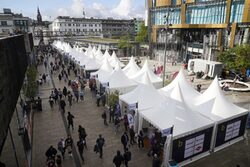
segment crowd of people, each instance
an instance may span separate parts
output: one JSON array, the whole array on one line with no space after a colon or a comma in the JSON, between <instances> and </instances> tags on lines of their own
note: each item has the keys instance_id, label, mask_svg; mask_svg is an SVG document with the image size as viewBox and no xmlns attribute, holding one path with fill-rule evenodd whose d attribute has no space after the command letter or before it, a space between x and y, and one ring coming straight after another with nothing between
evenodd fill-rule
<instances>
[{"instance_id":1,"label":"crowd of people","mask_svg":"<svg viewBox=\"0 0 250 167\"><path fill-rule=\"evenodd\" d=\"M50 94L48 102L52 112L57 104L59 109L59 110L66 119L67 121L67 128L73 132L75 127L74 122L75 117L71 111L67 111L67 117L66 114L66 105L70 109L74 103L78 103L79 101L84 101L85 89L87 83L85 77L77 67L75 63L65 59L58 53L50 47L48 50L43 52L42 56L39 57L38 64L43 64L45 69L50 72L51 76L56 77L61 84L64 82L65 86L61 88L54 87ZM129 125L128 116L126 110L122 118L120 114L116 113L116 106L107 107L106 104L107 99L105 92L97 91L96 84L93 80L89 80L89 87L95 96L97 108L103 106L103 112L101 115L105 126L113 125L114 127L115 134L118 134L119 130L124 131L121 137L121 143L123 146L123 154L119 149L113 159L114 166L120 167L122 163L127 167L129 162L132 158L132 155L130 149L132 146L137 144L138 148L144 148L144 140L145 136L142 130L139 134L135 133L133 126ZM87 136L86 130L82 125L78 125L78 133L79 139L75 142L69 132L65 140L63 137L58 141L56 149L52 144L48 149L45 154L47 158L47 166L50 167L58 166L58 167L62 166L62 163L66 156L65 153L67 153L69 157L72 157L74 152L74 142L76 144L80 157L84 165L85 160L83 155L84 149L88 149L86 140ZM93 148L94 152L99 154L99 158L103 159L103 148L105 145L105 138L100 133ZM153 151L153 157L152 166L156 167L160 166L160 158L159 160L160 153ZM44 78L42 74L42 83L46 83L46 82L50 76L45 75ZM73 77L77 78L74 81L69 79ZM125 129L119 127L123 124ZM152 150L154 147L152 144ZM74 76L70 75L74 74ZM54 54L47 54L52 53Z\"/></svg>"}]
</instances>

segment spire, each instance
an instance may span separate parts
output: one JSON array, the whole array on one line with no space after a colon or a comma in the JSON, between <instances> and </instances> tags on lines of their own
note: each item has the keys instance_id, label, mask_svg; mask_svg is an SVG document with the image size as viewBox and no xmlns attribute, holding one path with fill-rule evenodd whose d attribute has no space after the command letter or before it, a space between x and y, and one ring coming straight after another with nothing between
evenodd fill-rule
<instances>
[{"instance_id":1,"label":"spire","mask_svg":"<svg viewBox=\"0 0 250 167\"><path fill-rule=\"evenodd\" d=\"M39 6L37 8L37 21L38 25L42 25L42 17L40 13Z\"/></svg>"}]
</instances>

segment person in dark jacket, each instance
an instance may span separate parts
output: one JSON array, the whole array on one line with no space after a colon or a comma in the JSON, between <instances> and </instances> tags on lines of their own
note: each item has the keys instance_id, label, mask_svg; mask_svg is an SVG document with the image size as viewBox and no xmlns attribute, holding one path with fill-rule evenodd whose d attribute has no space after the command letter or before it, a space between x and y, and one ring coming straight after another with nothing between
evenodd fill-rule
<instances>
[{"instance_id":1,"label":"person in dark jacket","mask_svg":"<svg viewBox=\"0 0 250 167\"><path fill-rule=\"evenodd\" d=\"M124 133L121 138L121 143L123 144L124 150L125 151L127 147L128 141L129 143L129 138L126 131L125 133L124 131Z\"/></svg>"},{"instance_id":2,"label":"person in dark jacket","mask_svg":"<svg viewBox=\"0 0 250 167\"><path fill-rule=\"evenodd\" d=\"M116 155L115 155L113 159L113 163L114 163L116 167L120 167L124 160L124 158L121 154L119 150L118 150Z\"/></svg>"},{"instance_id":3,"label":"person in dark jacket","mask_svg":"<svg viewBox=\"0 0 250 167\"><path fill-rule=\"evenodd\" d=\"M135 142L135 139L134 141L135 136L134 127L133 126L129 129L130 139L130 143L132 146Z\"/></svg>"},{"instance_id":4,"label":"person in dark jacket","mask_svg":"<svg viewBox=\"0 0 250 167\"><path fill-rule=\"evenodd\" d=\"M57 150L51 145L48 150L47 150L45 154L48 160L50 157L53 158L55 161L55 157L57 153Z\"/></svg>"},{"instance_id":5,"label":"person in dark jacket","mask_svg":"<svg viewBox=\"0 0 250 167\"><path fill-rule=\"evenodd\" d=\"M84 148L84 141L81 137L77 143L79 153L82 160L84 162L83 152Z\"/></svg>"},{"instance_id":6,"label":"person in dark jacket","mask_svg":"<svg viewBox=\"0 0 250 167\"><path fill-rule=\"evenodd\" d=\"M100 158L102 158L103 154L103 145L104 147L105 140L100 133L98 140L97 138L96 143L98 147L98 150L100 154Z\"/></svg>"},{"instance_id":7,"label":"person in dark jacket","mask_svg":"<svg viewBox=\"0 0 250 167\"><path fill-rule=\"evenodd\" d=\"M68 122L68 128L69 130L70 126L72 126L72 130L74 130L74 128L73 121L74 117L69 111L68 114L67 118Z\"/></svg>"},{"instance_id":8,"label":"person in dark jacket","mask_svg":"<svg viewBox=\"0 0 250 167\"><path fill-rule=\"evenodd\" d=\"M127 147L126 149L123 156L124 158L124 163L126 167L128 167L128 163L131 159L131 153L128 149Z\"/></svg>"}]
</instances>

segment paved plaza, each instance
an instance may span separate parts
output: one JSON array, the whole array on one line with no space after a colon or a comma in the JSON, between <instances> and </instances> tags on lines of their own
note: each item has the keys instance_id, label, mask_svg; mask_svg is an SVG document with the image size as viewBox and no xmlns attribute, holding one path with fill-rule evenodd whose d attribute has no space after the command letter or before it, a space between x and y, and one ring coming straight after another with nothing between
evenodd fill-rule
<instances>
[{"instance_id":1,"label":"paved plaza","mask_svg":"<svg viewBox=\"0 0 250 167\"><path fill-rule=\"evenodd\" d=\"M84 149L83 155L85 159L85 163L83 164L78 153L77 149L75 149L73 157L69 157L67 153L63 162L63 167L77 167L81 166L96 167L109 167L113 166L112 161L117 150L121 150L123 153L123 148L120 139L124 129L124 127L122 123L118 133L114 133L113 123L108 126L104 126L101 116L104 109L103 107L97 107L95 97L91 92L87 86L85 89L85 97L84 101L74 102L72 107L70 108L66 99L66 114L69 110L75 117L74 121L75 131L68 130L64 115L59 112L58 105L55 105L53 109L50 109L48 98L54 86L61 89L68 84L58 80L58 74L54 73L52 76L53 81L50 79L49 83L46 83L39 87L39 94L43 101L43 111L41 112L36 111L34 114L33 151L32 158L32 166L35 167L45 166L46 160L45 153L49 146L52 145L57 149L57 144L61 137L66 138L67 134L71 134L73 138L75 147L78 140L78 125L82 125L86 130L87 134L87 138L86 138L88 149ZM243 167L248 167L250 163L250 155L249 151L250 149L248 135L246 139L225 149L221 150L210 156L204 158L188 165L190 167L201 167L199 166L208 167L214 166L225 167L235 167L237 163ZM147 157L147 148L140 149L135 145L130 147L132 154L132 160L129 162L129 166L134 167L152 167L152 157ZM229 92L225 95L232 101L244 107L249 107L250 98L249 93L239 93ZM99 134L102 134L105 139L104 154L103 159L100 159L98 155L94 153L93 148ZM203 90L207 88L211 82L211 80L195 80L194 85L201 82ZM168 66L167 71L171 74L179 69L181 67L179 66L174 67ZM39 73L43 73L45 71L44 66L38 66ZM73 73L71 74L70 79L74 79Z\"/></svg>"}]
</instances>

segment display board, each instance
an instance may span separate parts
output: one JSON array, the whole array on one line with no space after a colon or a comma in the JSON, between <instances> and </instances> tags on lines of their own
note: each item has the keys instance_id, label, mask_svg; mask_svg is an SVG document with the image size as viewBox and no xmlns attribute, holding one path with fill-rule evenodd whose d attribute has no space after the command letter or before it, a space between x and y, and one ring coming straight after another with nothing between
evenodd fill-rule
<instances>
[{"instance_id":1,"label":"display board","mask_svg":"<svg viewBox=\"0 0 250 167\"><path fill-rule=\"evenodd\" d=\"M213 130L213 127L206 129L180 138L174 140L173 143L172 155L172 159L179 163L185 160L193 157L204 152L209 151L211 143L212 134Z\"/></svg>"},{"instance_id":2,"label":"display board","mask_svg":"<svg viewBox=\"0 0 250 167\"><path fill-rule=\"evenodd\" d=\"M232 140L241 136L244 135L247 118L248 115L246 115L239 117L219 124L218 123L217 129L216 142L215 147L217 147Z\"/></svg>"}]
</instances>

